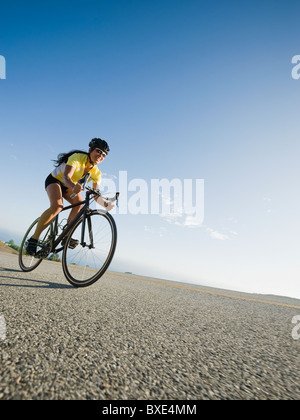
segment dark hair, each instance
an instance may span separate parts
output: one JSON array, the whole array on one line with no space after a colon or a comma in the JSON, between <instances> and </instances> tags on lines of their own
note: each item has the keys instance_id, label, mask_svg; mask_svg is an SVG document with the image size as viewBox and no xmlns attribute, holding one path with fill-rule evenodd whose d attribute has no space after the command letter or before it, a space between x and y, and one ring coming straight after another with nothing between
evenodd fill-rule
<instances>
[{"instance_id":1,"label":"dark hair","mask_svg":"<svg viewBox=\"0 0 300 420\"><path fill-rule=\"evenodd\" d=\"M55 162L54 166L58 167L59 165L63 163L67 163L69 157L74 154L76 153L80 153L88 155L90 154L84 151L78 150L73 150L67 153L62 153L58 155L57 160L52 160Z\"/></svg>"}]
</instances>

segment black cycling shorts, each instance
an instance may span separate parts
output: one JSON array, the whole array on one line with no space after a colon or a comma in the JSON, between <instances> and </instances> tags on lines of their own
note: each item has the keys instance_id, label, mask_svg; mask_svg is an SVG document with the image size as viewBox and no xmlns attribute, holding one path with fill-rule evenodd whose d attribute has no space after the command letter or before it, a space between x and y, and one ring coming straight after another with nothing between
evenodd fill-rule
<instances>
[{"instance_id":1,"label":"black cycling shorts","mask_svg":"<svg viewBox=\"0 0 300 420\"><path fill-rule=\"evenodd\" d=\"M63 183L52 176L52 174L51 174L46 178L45 183L45 189L51 184L56 183L60 185L62 190L62 194L64 194L66 193L68 189Z\"/></svg>"}]
</instances>

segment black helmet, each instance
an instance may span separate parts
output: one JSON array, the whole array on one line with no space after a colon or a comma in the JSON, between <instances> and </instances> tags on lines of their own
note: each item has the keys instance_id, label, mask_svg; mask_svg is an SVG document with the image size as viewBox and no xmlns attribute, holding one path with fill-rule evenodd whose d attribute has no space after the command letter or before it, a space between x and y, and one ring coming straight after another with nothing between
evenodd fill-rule
<instances>
[{"instance_id":1,"label":"black helmet","mask_svg":"<svg viewBox=\"0 0 300 420\"><path fill-rule=\"evenodd\" d=\"M99 138L94 138L90 141L89 146L93 150L98 147L102 150L103 150L107 155L110 150L108 145L106 141Z\"/></svg>"}]
</instances>

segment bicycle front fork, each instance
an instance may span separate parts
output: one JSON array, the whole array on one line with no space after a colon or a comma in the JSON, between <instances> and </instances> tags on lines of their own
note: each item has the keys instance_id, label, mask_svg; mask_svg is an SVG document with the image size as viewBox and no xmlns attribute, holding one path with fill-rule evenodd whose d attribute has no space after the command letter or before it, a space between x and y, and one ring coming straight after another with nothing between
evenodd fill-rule
<instances>
[{"instance_id":1,"label":"bicycle front fork","mask_svg":"<svg viewBox=\"0 0 300 420\"><path fill-rule=\"evenodd\" d=\"M93 237L92 226L91 217L88 216L91 214L91 211L87 211L89 212L84 213L82 222L81 239L81 246L84 247L88 246L90 250L91 249L95 248L94 245ZM89 242L91 243L87 244L85 241L85 237L86 223L87 222L88 233L89 237Z\"/></svg>"}]
</instances>

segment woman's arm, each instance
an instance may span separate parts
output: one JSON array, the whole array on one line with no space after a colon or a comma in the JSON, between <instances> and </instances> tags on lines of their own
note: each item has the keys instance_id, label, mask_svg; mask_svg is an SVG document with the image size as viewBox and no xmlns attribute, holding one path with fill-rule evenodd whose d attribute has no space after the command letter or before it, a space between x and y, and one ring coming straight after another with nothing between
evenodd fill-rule
<instances>
[{"instance_id":1,"label":"woman's arm","mask_svg":"<svg viewBox=\"0 0 300 420\"><path fill-rule=\"evenodd\" d=\"M66 187L71 189L73 193L78 194L83 189L81 185L78 183L76 184L71 180L73 173L74 175L75 167L68 165L66 165L63 177L63 183Z\"/></svg>"},{"instance_id":2,"label":"woman's arm","mask_svg":"<svg viewBox=\"0 0 300 420\"><path fill-rule=\"evenodd\" d=\"M102 197L95 197L95 201L100 205L106 208L107 212L108 211L112 210L115 206L114 204L110 202L106 202ZM96 189L100 189L100 184L93 183L93 188Z\"/></svg>"}]
</instances>

